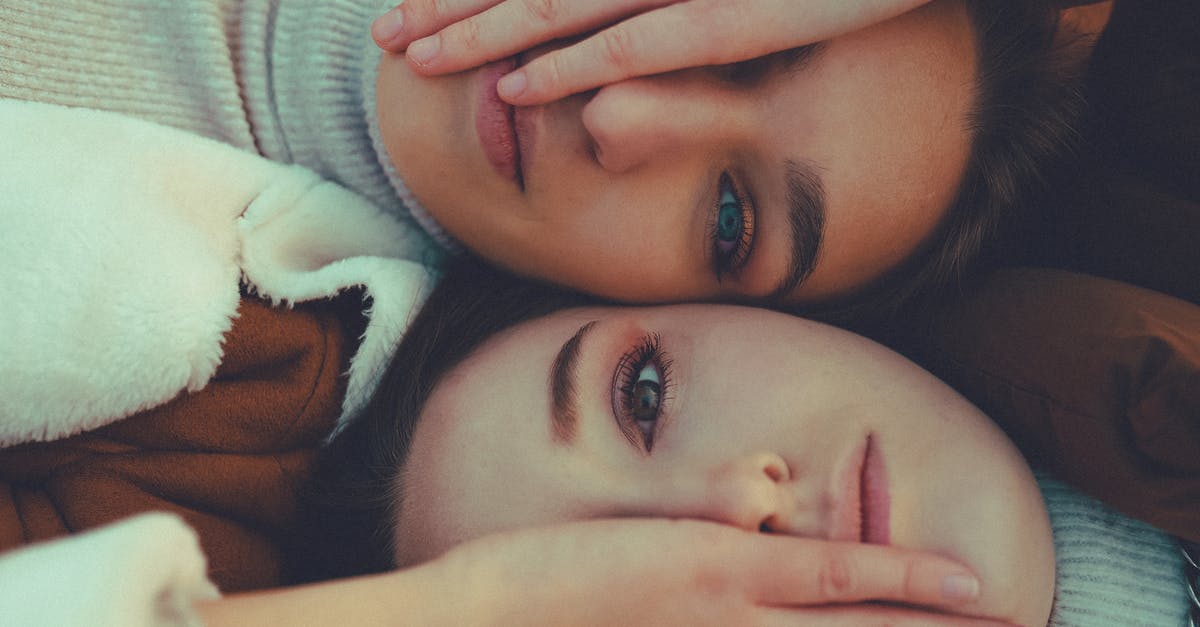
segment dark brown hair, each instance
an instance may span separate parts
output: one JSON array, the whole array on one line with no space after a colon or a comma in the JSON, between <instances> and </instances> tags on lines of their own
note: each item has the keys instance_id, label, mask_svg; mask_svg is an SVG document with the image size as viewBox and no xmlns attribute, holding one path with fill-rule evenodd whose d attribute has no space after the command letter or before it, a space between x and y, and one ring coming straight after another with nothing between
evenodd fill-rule
<instances>
[{"instance_id":1,"label":"dark brown hair","mask_svg":"<svg viewBox=\"0 0 1200 627\"><path fill-rule=\"evenodd\" d=\"M433 390L444 376L490 338L508 328L567 308L603 304L597 299L560 288L514 277L468 257L453 262L407 331L377 391L366 409L329 443L320 454L312 477L301 493L299 514L287 559L287 578L295 583L384 571L393 568L392 522L403 499L399 479L421 411Z\"/></svg>"}]
</instances>

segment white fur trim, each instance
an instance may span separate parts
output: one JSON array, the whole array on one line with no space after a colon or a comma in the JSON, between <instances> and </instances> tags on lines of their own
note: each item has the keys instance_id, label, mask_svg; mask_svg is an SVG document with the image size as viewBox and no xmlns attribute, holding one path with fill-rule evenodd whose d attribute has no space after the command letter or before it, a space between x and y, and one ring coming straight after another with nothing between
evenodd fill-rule
<instances>
[{"instance_id":1,"label":"white fur trim","mask_svg":"<svg viewBox=\"0 0 1200 627\"><path fill-rule=\"evenodd\" d=\"M65 539L38 544L2 555L0 563L0 624L30 627L180 627L201 625L193 604L220 596L206 575L206 561L194 531L175 515L153 512Z\"/></svg>"},{"instance_id":2,"label":"white fur trim","mask_svg":"<svg viewBox=\"0 0 1200 627\"><path fill-rule=\"evenodd\" d=\"M0 154L0 366L0 445L61 437L99 426L170 399L184 389L195 390L207 384L222 356L221 342L238 304L237 240L232 221L248 200L256 173L245 169L241 151L174 130L99 112L0 100L0 136L6 139ZM224 159L225 168L203 168L209 178L187 176L212 159ZM237 169L249 186L237 186L226 181L226 169Z\"/></svg>"},{"instance_id":3,"label":"white fur trim","mask_svg":"<svg viewBox=\"0 0 1200 627\"><path fill-rule=\"evenodd\" d=\"M375 389L412 317L422 304L434 281L429 271L422 265L402 258L420 242L420 235L356 194L295 167L295 177L310 175L308 187L295 184L270 188L252 202L239 224L242 242L242 267L245 283L277 304L333 297L348 287L363 286L372 301L369 319L359 348L352 360L340 426L361 410Z\"/></svg>"}]
</instances>

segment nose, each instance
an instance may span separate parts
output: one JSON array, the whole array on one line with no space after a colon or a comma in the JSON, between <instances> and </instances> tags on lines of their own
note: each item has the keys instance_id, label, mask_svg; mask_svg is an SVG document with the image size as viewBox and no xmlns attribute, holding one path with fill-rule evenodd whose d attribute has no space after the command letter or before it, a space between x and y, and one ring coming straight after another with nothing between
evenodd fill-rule
<instances>
[{"instance_id":1,"label":"nose","mask_svg":"<svg viewBox=\"0 0 1200 627\"><path fill-rule=\"evenodd\" d=\"M695 496L703 500L698 506L700 517L750 530L778 531L785 528L787 517L796 509L797 496L790 491L791 471L787 463L776 453L760 452L741 457L715 468L707 474L701 493Z\"/></svg>"},{"instance_id":2,"label":"nose","mask_svg":"<svg viewBox=\"0 0 1200 627\"><path fill-rule=\"evenodd\" d=\"M602 87L583 108L582 121L591 141L596 160L607 171L618 173L634 169L654 158L676 159L717 142L727 142L737 129L736 96L700 76L683 74L631 79Z\"/></svg>"}]
</instances>

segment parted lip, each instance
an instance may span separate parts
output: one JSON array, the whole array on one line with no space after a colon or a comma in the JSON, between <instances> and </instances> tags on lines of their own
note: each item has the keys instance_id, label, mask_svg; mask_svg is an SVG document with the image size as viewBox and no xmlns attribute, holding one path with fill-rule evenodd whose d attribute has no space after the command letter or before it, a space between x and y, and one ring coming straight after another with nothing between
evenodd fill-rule
<instances>
[{"instance_id":1,"label":"parted lip","mask_svg":"<svg viewBox=\"0 0 1200 627\"><path fill-rule=\"evenodd\" d=\"M839 472L830 539L878 544L888 544L890 532L890 505L882 455L876 437L869 433L848 455Z\"/></svg>"},{"instance_id":2,"label":"parted lip","mask_svg":"<svg viewBox=\"0 0 1200 627\"><path fill-rule=\"evenodd\" d=\"M883 455L876 436L868 435L861 474L860 495L862 528L860 541L873 544L888 544L890 540L890 496L888 486L888 480Z\"/></svg>"},{"instance_id":3,"label":"parted lip","mask_svg":"<svg viewBox=\"0 0 1200 627\"><path fill-rule=\"evenodd\" d=\"M496 90L496 85L501 77L519 67L519 57L515 56L487 64L481 70L481 83L475 119L475 125L482 149L489 163L497 173L516 184L520 190L524 190L524 178L522 164L522 128L526 125L517 120L524 117L518 109L501 100Z\"/></svg>"},{"instance_id":4,"label":"parted lip","mask_svg":"<svg viewBox=\"0 0 1200 627\"><path fill-rule=\"evenodd\" d=\"M862 523L861 498L861 479L866 453L866 443L862 442L854 447L840 468L836 480L833 519L829 535L831 540L844 541L861 541Z\"/></svg>"}]
</instances>

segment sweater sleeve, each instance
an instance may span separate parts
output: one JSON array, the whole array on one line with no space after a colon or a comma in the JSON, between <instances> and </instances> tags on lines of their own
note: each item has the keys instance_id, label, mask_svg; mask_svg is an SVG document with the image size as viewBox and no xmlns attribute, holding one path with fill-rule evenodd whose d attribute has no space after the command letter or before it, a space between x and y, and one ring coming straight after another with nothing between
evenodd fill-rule
<instances>
[{"instance_id":1,"label":"sweater sleeve","mask_svg":"<svg viewBox=\"0 0 1200 627\"><path fill-rule=\"evenodd\" d=\"M1100 627L1112 625L1162 627L1185 626L1188 607L1181 554L1170 537L1147 524L1124 516L1059 482L1039 476L1039 484L1046 502L1053 529L1057 569L1055 600L1050 625L1054 627Z\"/></svg>"},{"instance_id":2,"label":"sweater sleeve","mask_svg":"<svg viewBox=\"0 0 1200 627\"><path fill-rule=\"evenodd\" d=\"M193 606L196 601L218 597L218 592L206 576L206 563L194 532L176 516L160 513L146 514L65 539L35 545L0 556L0 624L33 627L67 627L87 625L97 627L167 627L199 625Z\"/></svg>"}]
</instances>

